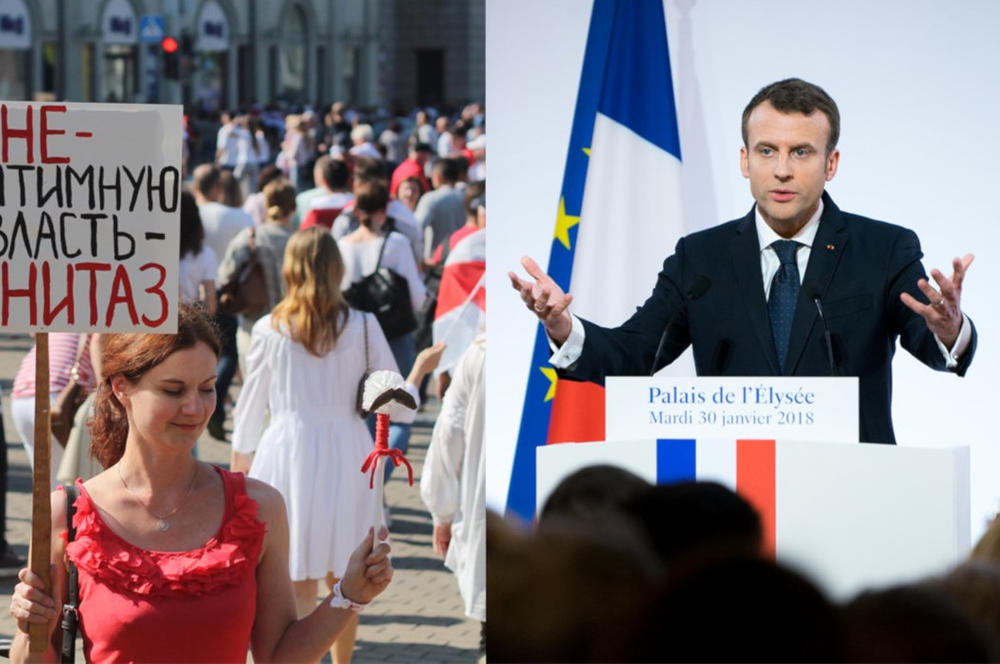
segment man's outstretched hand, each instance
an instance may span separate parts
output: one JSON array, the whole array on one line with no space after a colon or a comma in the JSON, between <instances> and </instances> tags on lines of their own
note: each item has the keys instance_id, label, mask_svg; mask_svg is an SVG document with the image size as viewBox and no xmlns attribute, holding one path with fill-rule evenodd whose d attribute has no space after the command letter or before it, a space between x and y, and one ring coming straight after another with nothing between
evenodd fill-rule
<instances>
[{"instance_id":1,"label":"man's outstretched hand","mask_svg":"<svg viewBox=\"0 0 1000 664\"><path fill-rule=\"evenodd\" d=\"M512 287L517 290L528 309L532 311L543 324L549 337L558 344L564 343L570 334L572 327L572 319L567 309L572 301L572 295L566 293L546 274L538 266L530 257L524 256L521 260L522 265L533 280L521 279L513 272L509 272Z\"/></svg>"},{"instance_id":2,"label":"man's outstretched hand","mask_svg":"<svg viewBox=\"0 0 1000 664\"><path fill-rule=\"evenodd\" d=\"M961 308L961 296L962 284L966 273L974 258L974 254L967 254L962 258L953 259L953 274L948 279L937 269L931 270L931 276L940 288L940 292L931 286L927 279L920 279L917 284L919 288L929 300L931 304L923 304L905 292L900 294L901 301L913 311L923 317L929 330L936 335L949 350L953 347L960 331L963 319Z\"/></svg>"}]
</instances>

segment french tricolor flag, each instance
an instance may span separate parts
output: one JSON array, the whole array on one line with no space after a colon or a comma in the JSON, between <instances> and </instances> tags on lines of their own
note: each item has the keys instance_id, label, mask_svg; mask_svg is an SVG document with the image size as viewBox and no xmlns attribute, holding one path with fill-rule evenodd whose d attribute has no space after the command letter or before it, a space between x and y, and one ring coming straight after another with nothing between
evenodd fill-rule
<instances>
[{"instance_id":1,"label":"french tricolor flag","mask_svg":"<svg viewBox=\"0 0 1000 664\"><path fill-rule=\"evenodd\" d=\"M661 1L594 0L551 250L545 270L564 290L574 294L572 313L602 325L615 326L632 315L635 305L647 299L663 261L686 230L682 197L681 149L663 6ZM605 438L604 389L597 384L560 380L548 362L551 351L540 325L533 350L507 501L507 511L530 520L534 513L535 447L569 441L597 441ZM681 373L694 373L691 363Z\"/></svg>"}]
</instances>

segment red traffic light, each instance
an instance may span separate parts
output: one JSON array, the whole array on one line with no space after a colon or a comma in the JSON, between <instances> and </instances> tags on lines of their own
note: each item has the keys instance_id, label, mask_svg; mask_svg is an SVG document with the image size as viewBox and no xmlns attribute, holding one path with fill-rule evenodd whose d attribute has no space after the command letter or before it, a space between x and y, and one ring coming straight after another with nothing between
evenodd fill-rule
<instances>
[{"instance_id":1,"label":"red traffic light","mask_svg":"<svg viewBox=\"0 0 1000 664\"><path fill-rule=\"evenodd\" d=\"M179 45L176 39L171 36L167 36L162 39L161 45L163 52L170 54L178 52Z\"/></svg>"}]
</instances>

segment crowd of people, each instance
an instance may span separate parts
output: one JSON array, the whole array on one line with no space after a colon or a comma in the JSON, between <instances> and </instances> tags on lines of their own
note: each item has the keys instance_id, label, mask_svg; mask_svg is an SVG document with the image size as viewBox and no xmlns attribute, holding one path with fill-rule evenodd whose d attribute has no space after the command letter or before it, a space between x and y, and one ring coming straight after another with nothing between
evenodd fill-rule
<instances>
[{"instance_id":1,"label":"crowd of people","mask_svg":"<svg viewBox=\"0 0 1000 664\"><path fill-rule=\"evenodd\" d=\"M80 627L88 660L192 659L244 661L248 647L259 661L317 660L328 648L335 663L350 662L361 607L387 588L393 572L389 556L391 507L384 504L374 526L375 496L360 469L373 448L375 419L358 413L359 386L372 371L398 371L417 405L430 393L443 400L420 489L434 521L434 547L456 574L469 616L485 622L485 521L482 434L485 318L480 310L471 329L434 330L439 288L464 290L464 306L484 306L485 255L471 261L465 251L459 276L448 263L449 250L473 233L485 234L485 120L481 105L472 104L453 116L416 112L410 133L403 119L391 120L378 136L361 114L337 102L322 119L311 110L285 117L283 135L256 113L223 113L212 160L197 164L186 132L184 156L190 174L180 203L179 322L177 334L51 334L50 393L54 404L71 382L92 394L76 419L87 432L72 438L73 450L52 438L53 561L58 569L51 589L25 568L10 603L19 628L11 654L21 662L52 655L27 651L28 624L48 623L55 653L63 639L56 617L78 583ZM34 423L34 350L24 358L12 393L17 429L31 458ZM196 443L202 432L233 446L229 470L199 462ZM389 447L405 452L415 411L397 404L391 415ZM387 278L400 296L374 307L358 294L375 278ZM174 639L178 625L197 624L185 639ZM318 603L320 580L330 593ZM115 627L124 613L130 629ZM67 576L66 560L79 576ZM67 512L76 530L67 533ZM386 481L396 465L386 463Z\"/></svg>"},{"instance_id":2,"label":"crowd of people","mask_svg":"<svg viewBox=\"0 0 1000 664\"><path fill-rule=\"evenodd\" d=\"M929 578L902 585L869 589L843 601L832 600L811 578L765 553L761 517L742 496L714 482L686 482L654 486L623 468L604 465L586 467L566 477L548 498L532 531L490 513L488 517L489 585L493 617L488 626L491 660L499 662L833 661L850 662L995 662L1000 653L1000 517L994 520L966 560Z\"/></svg>"}]
</instances>

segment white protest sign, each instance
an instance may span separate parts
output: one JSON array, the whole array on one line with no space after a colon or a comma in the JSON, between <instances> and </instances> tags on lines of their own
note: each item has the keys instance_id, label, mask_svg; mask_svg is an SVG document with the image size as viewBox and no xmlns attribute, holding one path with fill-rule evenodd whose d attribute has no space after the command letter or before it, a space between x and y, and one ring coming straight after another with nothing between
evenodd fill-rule
<instances>
[{"instance_id":1,"label":"white protest sign","mask_svg":"<svg viewBox=\"0 0 1000 664\"><path fill-rule=\"evenodd\" d=\"M646 438L753 437L772 438L777 436L808 441L859 442L858 377L660 377L607 377L606 382L606 439L623 440Z\"/></svg>"},{"instance_id":2,"label":"white protest sign","mask_svg":"<svg viewBox=\"0 0 1000 664\"><path fill-rule=\"evenodd\" d=\"M182 107L167 105L141 105L7 102L0 104L0 327L10 331L52 331L175 332L178 294L179 204L181 187Z\"/></svg>"}]
</instances>

